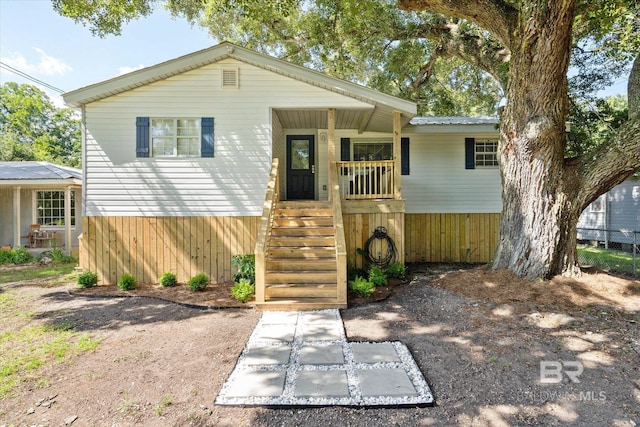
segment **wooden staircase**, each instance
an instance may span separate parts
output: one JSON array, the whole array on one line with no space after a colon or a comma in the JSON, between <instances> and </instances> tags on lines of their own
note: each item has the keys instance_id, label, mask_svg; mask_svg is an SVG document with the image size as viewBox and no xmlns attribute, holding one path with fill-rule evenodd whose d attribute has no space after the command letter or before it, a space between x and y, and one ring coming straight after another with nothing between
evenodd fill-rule
<instances>
[{"instance_id":1,"label":"wooden staircase","mask_svg":"<svg viewBox=\"0 0 640 427\"><path fill-rule=\"evenodd\" d=\"M330 202L308 201L299 202L277 202L273 215L268 248L265 254L265 264L264 279L265 285L264 302L256 302L258 308L270 310L311 310L327 308L346 308L346 300L340 287L346 287L346 283L338 285L338 280L334 218Z\"/></svg>"}]
</instances>

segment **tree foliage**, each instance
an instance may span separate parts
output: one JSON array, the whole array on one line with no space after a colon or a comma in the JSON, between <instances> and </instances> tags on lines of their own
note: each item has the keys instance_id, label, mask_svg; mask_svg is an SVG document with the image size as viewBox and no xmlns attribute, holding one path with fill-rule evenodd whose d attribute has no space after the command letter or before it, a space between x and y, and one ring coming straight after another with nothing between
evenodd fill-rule
<instances>
[{"instance_id":1,"label":"tree foliage","mask_svg":"<svg viewBox=\"0 0 640 427\"><path fill-rule=\"evenodd\" d=\"M33 160L50 161L54 163L76 167L80 166L81 160L81 144L80 123L72 109L55 107L45 92L32 85L8 82L0 87L0 159L4 161L25 160Z\"/></svg>"}]
</instances>

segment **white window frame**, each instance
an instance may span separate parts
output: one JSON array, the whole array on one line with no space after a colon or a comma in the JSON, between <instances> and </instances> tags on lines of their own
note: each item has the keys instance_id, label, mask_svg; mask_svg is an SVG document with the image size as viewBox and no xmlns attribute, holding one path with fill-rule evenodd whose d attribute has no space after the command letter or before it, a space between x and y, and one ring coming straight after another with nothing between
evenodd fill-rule
<instances>
[{"instance_id":1,"label":"white window frame","mask_svg":"<svg viewBox=\"0 0 640 427\"><path fill-rule=\"evenodd\" d=\"M150 129L150 157L155 158L182 158L201 157L201 140L202 134L201 125L201 118L189 117L154 117L150 119L149 127ZM163 154L155 155L154 150L154 138L165 138L173 140L173 154ZM181 138L197 138L197 153L191 154L178 154L178 140ZM154 121L162 121L173 121L173 134L164 136L154 136ZM197 135L178 135L178 120L191 120L195 122L197 130Z\"/></svg>"},{"instance_id":2,"label":"white window frame","mask_svg":"<svg viewBox=\"0 0 640 427\"><path fill-rule=\"evenodd\" d=\"M386 139L352 139L352 144L351 150L352 148L351 158L355 161L376 161L393 160L393 141ZM356 145L387 145L391 147L391 155L389 159L364 159L356 158Z\"/></svg>"},{"instance_id":3,"label":"white window frame","mask_svg":"<svg viewBox=\"0 0 640 427\"><path fill-rule=\"evenodd\" d=\"M605 211L606 198L606 194L600 196L589 205L589 211L593 213L604 213Z\"/></svg>"},{"instance_id":4,"label":"white window frame","mask_svg":"<svg viewBox=\"0 0 640 427\"><path fill-rule=\"evenodd\" d=\"M65 212L65 189L38 189L33 192L33 218L35 219L34 223L40 224L41 227L52 228L64 228ZM59 193L59 197L55 199L52 198L48 200L57 200L59 203L59 207L55 208L50 208L52 212L50 215L46 215L46 212L40 213L46 209L40 206L40 201L45 199L41 197L41 193ZM77 211L75 190L70 190L71 206L70 210L71 216L71 221L70 228L75 229L76 225ZM59 216L52 215L54 210L58 211ZM49 223L43 223L47 218L51 219ZM50 223L57 221L61 222L57 224Z\"/></svg>"},{"instance_id":5,"label":"white window frame","mask_svg":"<svg viewBox=\"0 0 640 427\"><path fill-rule=\"evenodd\" d=\"M498 141L493 139L476 139L474 145L474 162L476 168L498 168ZM494 150L487 151L486 148L494 148ZM479 149L481 146L483 149L481 152Z\"/></svg>"}]
</instances>

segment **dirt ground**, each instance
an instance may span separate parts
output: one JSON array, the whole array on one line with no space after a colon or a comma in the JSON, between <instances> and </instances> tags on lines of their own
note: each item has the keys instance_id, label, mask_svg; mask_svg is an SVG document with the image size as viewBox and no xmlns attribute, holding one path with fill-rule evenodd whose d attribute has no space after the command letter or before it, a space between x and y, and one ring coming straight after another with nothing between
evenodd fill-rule
<instances>
[{"instance_id":1,"label":"dirt ground","mask_svg":"<svg viewBox=\"0 0 640 427\"><path fill-rule=\"evenodd\" d=\"M555 278L551 281L526 281L505 272L496 272L477 267L414 265L410 271L411 283L393 287L383 301L355 304L341 311L349 340L399 340L408 346L435 394L436 406L425 408L301 408L225 407L212 404L261 314L249 305L220 309L196 307L195 294L210 306L223 306L224 288L201 295L176 290L146 289L163 295L129 297L97 296L75 290L74 284L46 288L37 282L2 284L0 291L30 297L35 321L50 324L71 323L75 330L103 339L97 349L44 369L40 374L51 382L43 389L31 381L20 384L12 397L0 400L0 425L85 426L185 426L244 425L275 426L328 425L371 426L485 425L500 426L515 425L638 426L640 417L640 281L600 273L586 274L580 279ZM542 383L540 375L541 362L561 368L561 383ZM90 293L116 293L101 288ZM0 325L1 333L12 325Z\"/></svg>"}]
</instances>

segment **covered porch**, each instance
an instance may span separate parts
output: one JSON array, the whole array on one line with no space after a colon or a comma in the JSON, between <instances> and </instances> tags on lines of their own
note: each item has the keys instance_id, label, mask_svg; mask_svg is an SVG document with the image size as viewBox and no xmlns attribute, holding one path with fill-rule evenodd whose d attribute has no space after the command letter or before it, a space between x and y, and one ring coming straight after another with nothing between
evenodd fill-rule
<instances>
[{"instance_id":1,"label":"covered porch","mask_svg":"<svg viewBox=\"0 0 640 427\"><path fill-rule=\"evenodd\" d=\"M263 309L313 309L346 307L347 283L347 264L363 265L359 251L375 228L384 227L399 249L392 260L404 264L404 201L402 197L402 128L415 113L388 108L374 108L367 110L329 108L322 110L288 110L278 109L273 111L273 161L256 244L256 303Z\"/></svg>"}]
</instances>

